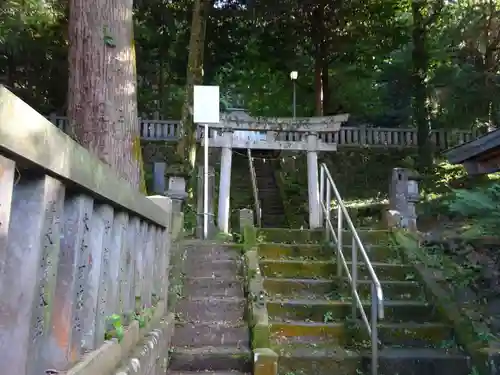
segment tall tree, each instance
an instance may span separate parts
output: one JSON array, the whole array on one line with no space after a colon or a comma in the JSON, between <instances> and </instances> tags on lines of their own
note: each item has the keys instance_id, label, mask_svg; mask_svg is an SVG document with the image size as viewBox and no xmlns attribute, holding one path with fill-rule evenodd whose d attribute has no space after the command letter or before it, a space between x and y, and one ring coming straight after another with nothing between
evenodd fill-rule
<instances>
[{"instance_id":1,"label":"tall tree","mask_svg":"<svg viewBox=\"0 0 500 375\"><path fill-rule=\"evenodd\" d=\"M431 124L428 88L427 83L428 79L430 58L427 46L427 34L429 26L436 20L444 4L444 0L431 1L427 0L412 0L411 7L413 20L412 33L413 50L412 51L412 67L413 99L412 103L413 115L413 122L417 129L418 154L419 158L418 163L418 168L423 173L427 167L431 166L433 160L430 140Z\"/></svg>"},{"instance_id":2,"label":"tall tree","mask_svg":"<svg viewBox=\"0 0 500 375\"><path fill-rule=\"evenodd\" d=\"M190 173L194 169L196 161L196 125L192 120L193 94L194 85L200 85L203 81L203 62L207 21L209 16L209 12L212 5L212 0L195 0L193 6L192 20L189 46L189 50L184 102L182 107L181 128L181 138L178 144L177 150L178 156L184 162L185 172Z\"/></svg>"},{"instance_id":3,"label":"tall tree","mask_svg":"<svg viewBox=\"0 0 500 375\"><path fill-rule=\"evenodd\" d=\"M141 187L141 173L142 163L137 110L136 73L132 10L133 0L69 0L69 63L68 114L71 132L77 141L115 169L120 175L138 189Z\"/></svg>"}]
</instances>

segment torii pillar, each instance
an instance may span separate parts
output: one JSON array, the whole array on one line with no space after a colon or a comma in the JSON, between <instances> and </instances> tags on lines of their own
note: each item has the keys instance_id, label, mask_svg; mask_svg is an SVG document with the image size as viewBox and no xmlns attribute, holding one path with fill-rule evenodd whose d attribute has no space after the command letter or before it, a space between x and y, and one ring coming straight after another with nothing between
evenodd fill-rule
<instances>
[{"instance_id":1,"label":"torii pillar","mask_svg":"<svg viewBox=\"0 0 500 375\"><path fill-rule=\"evenodd\" d=\"M307 162L308 184L309 218L309 225L310 229L315 229L321 227L320 205L318 171L318 157L317 153L318 147L318 132L309 132L307 135Z\"/></svg>"},{"instance_id":2,"label":"torii pillar","mask_svg":"<svg viewBox=\"0 0 500 375\"><path fill-rule=\"evenodd\" d=\"M218 203L218 224L219 230L223 233L229 234L230 193L232 158L232 139L233 133L231 129L224 129L221 137L223 144L221 152L220 181Z\"/></svg>"}]
</instances>

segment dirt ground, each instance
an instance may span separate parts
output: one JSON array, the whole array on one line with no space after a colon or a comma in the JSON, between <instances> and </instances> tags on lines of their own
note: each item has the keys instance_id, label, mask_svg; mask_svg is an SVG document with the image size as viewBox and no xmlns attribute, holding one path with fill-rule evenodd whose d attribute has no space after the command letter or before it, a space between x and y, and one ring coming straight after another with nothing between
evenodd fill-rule
<instances>
[{"instance_id":1,"label":"dirt ground","mask_svg":"<svg viewBox=\"0 0 500 375\"><path fill-rule=\"evenodd\" d=\"M444 272L448 272L446 278L454 291L457 303L464 309L474 322L481 326L485 325L490 332L485 332L485 338L489 341L493 339L497 340L500 335L500 237L484 237L465 240L461 235L467 224L466 219L452 219L441 216L428 219L422 219L419 223L419 231L423 233L425 240L424 245L429 254L436 260L436 267L442 267ZM457 266L455 271L447 271L444 265L449 260Z\"/></svg>"}]
</instances>

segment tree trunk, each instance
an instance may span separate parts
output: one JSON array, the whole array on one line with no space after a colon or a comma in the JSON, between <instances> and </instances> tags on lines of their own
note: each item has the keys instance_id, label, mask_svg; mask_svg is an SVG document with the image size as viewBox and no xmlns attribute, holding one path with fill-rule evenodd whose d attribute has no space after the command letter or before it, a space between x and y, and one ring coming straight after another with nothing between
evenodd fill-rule
<instances>
[{"instance_id":1,"label":"tree trunk","mask_svg":"<svg viewBox=\"0 0 500 375\"><path fill-rule=\"evenodd\" d=\"M323 54L322 60L323 58L322 74L321 79L322 77L322 94L323 92L322 109L323 115L331 115L332 111L331 110L331 97L329 81L329 65L328 60L326 57L326 43L323 43L323 51L322 56Z\"/></svg>"},{"instance_id":2,"label":"tree trunk","mask_svg":"<svg viewBox=\"0 0 500 375\"><path fill-rule=\"evenodd\" d=\"M428 68L429 60L426 48L426 28L423 13L427 3L421 1L413 0L412 3L413 25L412 34L413 47L412 56L412 72L413 94L412 106L413 114L413 122L417 129L418 155L418 162L417 164L419 171L423 172L432 165L432 153L430 141L430 116L427 101L428 100L426 79L428 72Z\"/></svg>"},{"instance_id":3,"label":"tree trunk","mask_svg":"<svg viewBox=\"0 0 500 375\"><path fill-rule=\"evenodd\" d=\"M180 161L183 161L186 174L192 174L196 161L196 149L197 145L196 138L196 124L193 123L191 111L193 107L193 86L203 83L203 61L205 38L207 20L211 4L211 0L195 0L193 7L193 12L189 48L188 62L185 93L185 97L182 110L180 139L177 148L177 153Z\"/></svg>"},{"instance_id":4,"label":"tree trunk","mask_svg":"<svg viewBox=\"0 0 500 375\"><path fill-rule=\"evenodd\" d=\"M68 98L68 116L72 133L77 141L117 171L119 175L138 189L144 189L141 173L142 169L140 138L137 110L136 73L132 10L132 0L69 0L69 71Z\"/></svg>"},{"instance_id":5,"label":"tree trunk","mask_svg":"<svg viewBox=\"0 0 500 375\"><path fill-rule=\"evenodd\" d=\"M315 116L323 116L323 82L322 73L324 66L325 45L324 40L324 5L320 2L313 11L312 20L315 27L313 27L313 35L312 35L315 46L315 57L314 55L315 63L314 69L315 101Z\"/></svg>"}]
</instances>

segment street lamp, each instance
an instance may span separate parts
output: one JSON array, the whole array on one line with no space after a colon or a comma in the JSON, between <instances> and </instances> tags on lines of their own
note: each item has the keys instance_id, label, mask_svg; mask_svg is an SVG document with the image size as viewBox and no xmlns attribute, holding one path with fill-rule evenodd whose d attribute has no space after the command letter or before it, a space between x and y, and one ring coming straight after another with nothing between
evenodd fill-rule
<instances>
[{"instance_id":1,"label":"street lamp","mask_svg":"<svg viewBox=\"0 0 500 375\"><path fill-rule=\"evenodd\" d=\"M290 74L290 79L292 80L293 86L293 117L295 120L296 116L296 81L298 77L298 72L296 71L291 71Z\"/></svg>"}]
</instances>

